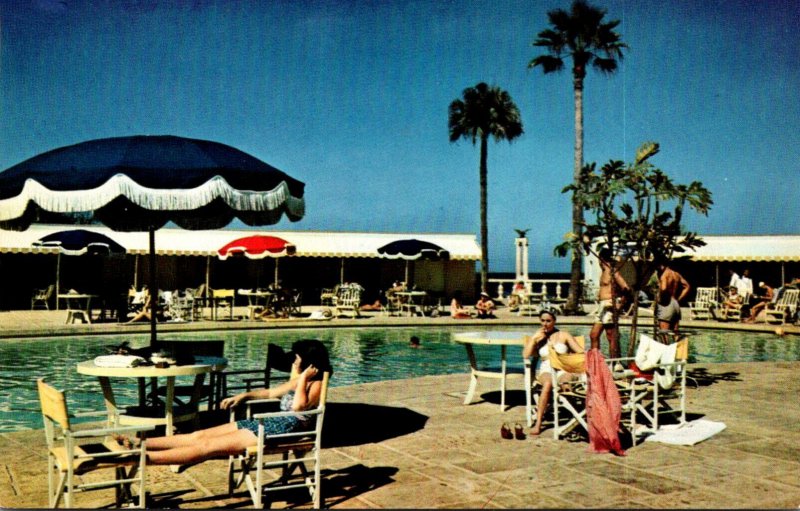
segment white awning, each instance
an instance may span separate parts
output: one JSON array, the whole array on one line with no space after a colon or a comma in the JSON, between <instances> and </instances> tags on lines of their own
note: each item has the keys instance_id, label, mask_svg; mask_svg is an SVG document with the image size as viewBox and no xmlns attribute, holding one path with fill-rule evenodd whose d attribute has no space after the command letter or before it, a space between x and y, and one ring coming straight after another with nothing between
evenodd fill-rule
<instances>
[{"instance_id":1,"label":"white awning","mask_svg":"<svg viewBox=\"0 0 800 511\"><path fill-rule=\"evenodd\" d=\"M740 261L795 262L800 261L800 236L793 235L749 236L708 236L702 235L702 239L708 244L693 251L687 251L685 255L691 255L693 261Z\"/></svg>"},{"instance_id":2,"label":"white awning","mask_svg":"<svg viewBox=\"0 0 800 511\"><path fill-rule=\"evenodd\" d=\"M480 249L475 236L471 234L334 232L235 230L229 229L192 231L175 228L164 228L156 231L155 238L156 251L158 255L177 255L216 256L216 250L236 239L256 234L266 234L279 237L296 245L297 249L295 257L378 257L377 249L393 240L414 238L434 243L449 251L451 260L480 261ZM51 233L78 228L100 232L120 243L131 254L149 254L148 232L117 232L102 226L82 226L35 224L25 231L0 231L0 253L55 253L57 249L32 247L33 242Z\"/></svg>"}]
</instances>

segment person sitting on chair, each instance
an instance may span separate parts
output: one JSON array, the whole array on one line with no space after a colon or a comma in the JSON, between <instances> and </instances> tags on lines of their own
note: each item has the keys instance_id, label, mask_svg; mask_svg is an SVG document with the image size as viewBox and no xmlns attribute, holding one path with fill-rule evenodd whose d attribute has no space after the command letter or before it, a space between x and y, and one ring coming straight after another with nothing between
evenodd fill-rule
<instances>
[{"instance_id":1,"label":"person sitting on chair","mask_svg":"<svg viewBox=\"0 0 800 511\"><path fill-rule=\"evenodd\" d=\"M774 288L763 281L759 283L759 288L764 289L764 294L760 296L761 300L760 302L752 306L750 316L742 321L751 323L755 321L758 314L770 304L775 302L777 299L777 295Z\"/></svg>"},{"instance_id":2,"label":"person sitting on chair","mask_svg":"<svg viewBox=\"0 0 800 511\"><path fill-rule=\"evenodd\" d=\"M537 379L542 386L542 388L537 406L537 415L535 423L529 434L535 436L540 434L543 417L552 391L552 368L549 360L550 346L559 354L570 353L583 353L584 351L572 335L556 328L557 319L555 313L549 310L544 310L539 315L542 326L533 336L526 338L522 353L523 359L532 357L541 359L538 370ZM578 375L559 370L555 374L560 385L576 379Z\"/></svg>"},{"instance_id":3,"label":"person sitting on chair","mask_svg":"<svg viewBox=\"0 0 800 511\"><path fill-rule=\"evenodd\" d=\"M244 419L185 434L147 438L147 463L160 465L167 464L193 464L217 457L237 454L249 447L257 445L257 438L259 421L254 419ZM321 341L312 339L294 341L289 356L294 355L291 379L274 388L259 389L241 393L224 399L220 402L221 409L231 409L251 399L281 398L280 407L282 411L304 411L316 407L319 402L324 372L332 373L328 352ZM286 416L269 418L264 421L265 432L271 435L307 430L313 427L313 421L306 417ZM130 445L135 440L118 436L118 441L124 445Z\"/></svg>"},{"instance_id":4,"label":"person sitting on chair","mask_svg":"<svg viewBox=\"0 0 800 511\"><path fill-rule=\"evenodd\" d=\"M743 302L743 297L739 295L736 287L730 287L729 293L726 299L723 301L722 306L723 317L727 317L727 314L732 310L738 310Z\"/></svg>"},{"instance_id":5,"label":"person sitting on chair","mask_svg":"<svg viewBox=\"0 0 800 511\"><path fill-rule=\"evenodd\" d=\"M471 318L472 316L469 310L463 307L461 300L462 294L460 290L456 290L450 304L450 313L452 318L457 319L464 319Z\"/></svg>"},{"instance_id":6,"label":"person sitting on chair","mask_svg":"<svg viewBox=\"0 0 800 511\"><path fill-rule=\"evenodd\" d=\"M516 312L519 308L521 301L523 295L525 294L526 290L524 283L522 281L518 281L515 285L510 294L508 302L509 310L512 312Z\"/></svg>"},{"instance_id":7,"label":"person sitting on chair","mask_svg":"<svg viewBox=\"0 0 800 511\"><path fill-rule=\"evenodd\" d=\"M496 308L494 303L486 292L481 292L480 297L478 301L475 306L476 311L478 319L494 318L494 309Z\"/></svg>"}]
</instances>

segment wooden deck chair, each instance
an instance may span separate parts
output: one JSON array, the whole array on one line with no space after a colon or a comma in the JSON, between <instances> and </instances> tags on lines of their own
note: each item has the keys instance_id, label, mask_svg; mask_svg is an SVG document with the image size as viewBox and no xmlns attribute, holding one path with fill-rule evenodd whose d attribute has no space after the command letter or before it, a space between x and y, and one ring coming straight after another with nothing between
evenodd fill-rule
<instances>
[{"instance_id":1,"label":"wooden deck chair","mask_svg":"<svg viewBox=\"0 0 800 511\"><path fill-rule=\"evenodd\" d=\"M54 293L55 285L51 284L47 288L34 290L31 300L31 310L34 310L37 306L44 309L49 310L49 301L53 294Z\"/></svg>"},{"instance_id":2,"label":"wooden deck chair","mask_svg":"<svg viewBox=\"0 0 800 511\"><path fill-rule=\"evenodd\" d=\"M63 496L65 507L75 508L74 493L116 487L115 501L119 508L125 500L132 499L131 483L138 483L138 508L145 508L146 456L146 441L142 441L138 447L130 449L123 447L109 436L116 434L132 434L154 430L154 426L118 426L76 430L72 428L65 394L46 383L43 378L38 378L37 385L44 423L48 452L48 501L51 508L58 507ZM82 475L101 470L112 470L115 478L101 481L83 482ZM107 417L107 411L80 415L87 416Z\"/></svg>"},{"instance_id":3,"label":"wooden deck chair","mask_svg":"<svg viewBox=\"0 0 800 511\"><path fill-rule=\"evenodd\" d=\"M636 364L624 371L617 383L623 403L623 415L628 415L628 419L623 421L630 431L632 439L632 445L636 445L638 437L654 433L659 429L660 417L668 414L677 415L681 424L686 422L685 398L686 392L688 349L688 338L683 338L670 346L659 342L642 333L636 356L632 358ZM630 358L624 359L609 359L606 363L631 362ZM677 405L670 404L677 400Z\"/></svg>"},{"instance_id":4,"label":"wooden deck chair","mask_svg":"<svg viewBox=\"0 0 800 511\"><path fill-rule=\"evenodd\" d=\"M244 482L247 488L255 508L263 508L264 493L303 487L308 489L315 509L320 509L322 504L320 489L321 477L321 466L320 459L322 430L330 373L324 372L319 403L316 408L301 412L273 412L250 415L250 406L271 402L276 403L280 400L253 400L246 402L248 409L248 416L260 421L257 445L247 448L243 453L229 458L228 475L229 495ZM291 415L312 417L314 421L314 429L277 435L270 435L264 431L263 421L271 418ZM267 484L264 479L264 471L273 469L280 469L280 476ZM299 478L293 475L297 469L301 472ZM233 410L230 419L234 420ZM308 464L312 464L309 470Z\"/></svg>"},{"instance_id":5,"label":"wooden deck chair","mask_svg":"<svg viewBox=\"0 0 800 511\"><path fill-rule=\"evenodd\" d=\"M227 310L230 321L233 320L234 312L235 289L213 289L211 295L213 299L212 309L213 307L213 318L216 320L220 319L220 312Z\"/></svg>"},{"instance_id":6,"label":"wooden deck chair","mask_svg":"<svg viewBox=\"0 0 800 511\"><path fill-rule=\"evenodd\" d=\"M339 317L349 310L351 317L360 317L361 289L357 287L344 287L339 289L335 302L334 309L334 316Z\"/></svg>"},{"instance_id":7,"label":"wooden deck chair","mask_svg":"<svg viewBox=\"0 0 800 511\"><path fill-rule=\"evenodd\" d=\"M174 405L199 410L199 406L205 401L208 410L214 409L221 398L222 394L220 372L210 372L208 383L204 383L204 374L195 375L193 384L174 384ZM158 343L160 347L168 356L179 360L183 357L194 356L205 356L224 357L224 340L199 340L185 341L163 340ZM167 386L160 386L157 390L158 395L164 397L167 393Z\"/></svg>"},{"instance_id":8,"label":"wooden deck chair","mask_svg":"<svg viewBox=\"0 0 800 511\"><path fill-rule=\"evenodd\" d=\"M690 319L703 319L707 320L713 318L712 310L717 308L719 305L717 292L717 288L713 287L698 287L696 293L695 301L689 303Z\"/></svg>"},{"instance_id":9,"label":"wooden deck chair","mask_svg":"<svg viewBox=\"0 0 800 511\"><path fill-rule=\"evenodd\" d=\"M582 404L585 400L585 383L578 381L569 382L564 390L556 380L555 371L551 374L553 378L553 424L554 438L558 439L567 434L579 425L588 430L585 418L585 408ZM528 427L532 427L536 410L538 392L536 388L538 384L534 379L534 368L531 360L527 358L524 362L524 377L526 393L526 419ZM580 374L585 372L585 353L578 353L558 354L554 351L550 350L549 358L551 366L554 370L563 370L571 373ZM576 342L585 349L585 340L583 336L575 336ZM570 418L563 414L569 412ZM566 417L566 421L561 420Z\"/></svg>"},{"instance_id":10,"label":"wooden deck chair","mask_svg":"<svg viewBox=\"0 0 800 511\"><path fill-rule=\"evenodd\" d=\"M301 316L302 310L303 292L299 290L292 290L289 296L289 299L287 303L287 313L289 317L293 316L297 317Z\"/></svg>"},{"instance_id":11,"label":"wooden deck chair","mask_svg":"<svg viewBox=\"0 0 800 511\"><path fill-rule=\"evenodd\" d=\"M796 289L785 289L781 297L773 304L768 304L764 310L764 322L779 321L784 324L789 320L794 320L797 311L798 303L798 299L800 296L800 290Z\"/></svg>"},{"instance_id":12,"label":"wooden deck chair","mask_svg":"<svg viewBox=\"0 0 800 511\"><path fill-rule=\"evenodd\" d=\"M268 343L266 359L264 368L233 370L226 369L219 374L221 391L220 399L244 391L249 391L255 388L269 388L275 381L282 382L288 379L291 368L292 360L288 360L286 352L278 344ZM276 371L282 374L272 374Z\"/></svg>"}]
</instances>

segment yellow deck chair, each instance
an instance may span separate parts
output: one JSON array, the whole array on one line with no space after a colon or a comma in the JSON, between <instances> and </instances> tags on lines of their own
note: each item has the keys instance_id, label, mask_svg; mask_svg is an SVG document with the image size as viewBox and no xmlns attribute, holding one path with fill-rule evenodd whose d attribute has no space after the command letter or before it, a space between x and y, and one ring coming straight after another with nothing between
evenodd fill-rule
<instances>
[{"instance_id":1,"label":"yellow deck chair","mask_svg":"<svg viewBox=\"0 0 800 511\"><path fill-rule=\"evenodd\" d=\"M321 474L320 454L323 422L326 405L330 372L324 372L319 403L316 408L300 412L272 412L251 415L251 406L269 402L276 403L280 401L271 399L247 401L248 416L261 421L257 445L248 448L242 453L229 458L228 471L229 495L244 482L246 485L255 508L262 508L264 493L296 488L307 488L312 499L314 509L320 509L322 502L320 490ZM291 415L304 415L315 419L315 425L312 430L295 432L278 435L271 435L264 432L263 421L270 418ZM264 480L264 471L278 468L281 476L267 484ZM299 478L293 475L298 468L300 472ZM230 419L234 421L233 411ZM307 464L311 464L310 470Z\"/></svg>"},{"instance_id":2,"label":"yellow deck chair","mask_svg":"<svg viewBox=\"0 0 800 511\"><path fill-rule=\"evenodd\" d=\"M48 451L48 501L51 508L58 507L63 496L66 508L75 508L74 493L116 487L115 501L118 508L124 501L132 498L131 483L138 483L138 508L145 508L146 454L146 441L142 441L138 448L127 449L111 438L113 434L132 434L153 430L154 426L130 426L75 430L71 426L65 394L46 383L41 377L37 385L44 422ZM115 479L82 483L79 476L99 470L112 470ZM82 414L82 416L106 416L106 412Z\"/></svg>"}]
</instances>

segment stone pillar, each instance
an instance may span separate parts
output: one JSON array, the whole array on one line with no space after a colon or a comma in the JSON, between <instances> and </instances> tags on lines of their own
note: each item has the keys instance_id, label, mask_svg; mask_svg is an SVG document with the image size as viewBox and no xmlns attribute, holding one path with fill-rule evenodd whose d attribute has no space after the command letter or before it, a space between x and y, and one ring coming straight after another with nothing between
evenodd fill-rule
<instances>
[{"instance_id":1,"label":"stone pillar","mask_svg":"<svg viewBox=\"0 0 800 511\"><path fill-rule=\"evenodd\" d=\"M516 273L515 280L520 281L527 282L529 273L528 268L528 260L529 256L528 249L529 246L527 238L523 236L515 239L516 249Z\"/></svg>"}]
</instances>

